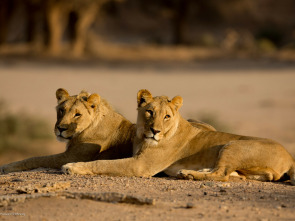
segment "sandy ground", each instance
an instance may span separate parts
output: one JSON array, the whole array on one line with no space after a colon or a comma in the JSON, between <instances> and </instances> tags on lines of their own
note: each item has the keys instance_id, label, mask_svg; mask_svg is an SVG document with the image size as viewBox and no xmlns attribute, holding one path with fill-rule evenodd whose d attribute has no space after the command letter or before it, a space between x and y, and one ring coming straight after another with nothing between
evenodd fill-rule
<instances>
[{"instance_id":1,"label":"sandy ground","mask_svg":"<svg viewBox=\"0 0 295 221\"><path fill-rule=\"evenodd\" d=\"M65 175L53 170L41 170L37 172L27 172L17 173L1 176L0 189L1 195L12 194L15 198L27 195L37 195L42 193L42 188L35 188L39 193L25 194L17 194L17 188L30 185L35 187L50 183L70 183L70 187L57 190L64 193L96 193L105 194L116 193L131 196L139 201L131 203L126 201L122 203L113 198L110 202L106 202L87 199L69 199L65 196L57 197L43 197L35 199L31 199L18 203L13 202L5 207L0 207L0 220L123 220L236 220L294 220L295 198L295 188L286 183L268 183L244 181L226 182L201 182L182 180L177 180L170 178L134 178L99 176L75 176ZM142 202L153 202L147 205L140 205Z\"/></svg>"},{"instance_id":2,"label":"sandy ground","mask_svg":"<svg viewBox=\"0 0 295 221\"><path fill-rule=\"evenodd\" d=\"M78 65L18 63L1 61L0 66L0 98L7 100L13 111L26 111L43 117L49 120L53 126L55 119L55 90L61 87L65 88L72 94L77 94L83 89L98 93L105 98L121 113L132 122L136 122L136 94L139 89L146 88L156 95L167 95L171 97L181 95L184 99L184 104L181 110L182 115L187 118L192 117L197 119L205 113L214 116L232 132L240 134L272 138L280 142L295 156L295 66L291 64L266 64L246 63L240 64L214 63L160 66L140 65L133 66L107 65ZM109 203L90 200L66 199L62 197L38 198L0 208L0 220L100 220L223 220L295 220L295 188L286 183L236 182L221 183L217 182L200 182L177 180L166 178L153 178L149 179L96 176L68 176L56 172L40 171L11 174L0 176L0 195L16 194L16 189L27 184L36 185L41 182L49 182L70 181L70 186L66 191L77 192L96 192L100 193L113 192L156 200L154 205L132 205L128 203ZM56 147L51 149L53 153L63 151L64 147L56 142ZM16 213L24 213L24 216L17 216Z\"/></svg>"}]
</instances>

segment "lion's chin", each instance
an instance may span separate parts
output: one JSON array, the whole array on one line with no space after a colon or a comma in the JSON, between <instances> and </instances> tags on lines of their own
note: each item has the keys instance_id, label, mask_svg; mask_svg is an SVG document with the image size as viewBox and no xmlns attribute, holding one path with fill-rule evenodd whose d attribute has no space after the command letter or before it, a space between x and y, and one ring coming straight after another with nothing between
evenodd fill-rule
<instances>
[{"instance_id":1,"label":"lion's chin","mask_svg":"<svg viewBox=\"0 0 295 221\"><path fill-rule=\"evenodd\" d=\"M72 137L65 138L65 137L58 135L56 137L58 141L63 142L67 142L65 143L69 142L72 138Z\"/></svg>"},{"instance_id":2,"label":"lion's chin","mask_svg":"<svg viewBox=\"0 0 295 221\"><path fill-rule=\"evenodd\" d=\"M145 140L145 143L149 145L154 146L158 145L159 141L155 139L152 137L151 138L145 137L144 142Z\"/></svg>"}]
</instances>

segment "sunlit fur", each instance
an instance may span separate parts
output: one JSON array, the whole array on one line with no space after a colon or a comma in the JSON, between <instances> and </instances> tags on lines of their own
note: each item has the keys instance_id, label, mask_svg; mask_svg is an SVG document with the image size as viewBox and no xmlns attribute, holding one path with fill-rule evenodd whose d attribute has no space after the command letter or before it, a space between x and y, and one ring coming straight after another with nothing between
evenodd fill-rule
<instances>
[{"instance_id":1,"label":"sunlit fur","mask_svg":"<svg viewBox=\"0 0 295 221\"><path fill-rule=\"evenodd\" d=\"M67 92L61 89L57 91L58 104L56 108L57 115L57 119L54 131L56 136L58 140L63 142L67 142L82 132L86 129L91 126L95 126L99 121L103 115L103 111L97 111L100 100L99 95L95 94L90 95L89 93L82 91L79 95L69 96Z\"/></svg>"},{"instance_id":2,"label":"sunlit fur","mask_svg":"<svg viewBox=\"0 0 295 221\"><path fill-rule=\"evenodd\" d=\"M227 181L232 173L238 174L245 179L254 179L262 181L274 181L279 180L286 172L290 177L291 183L295 185L295 162L291 155L286 151L284 147L276 142L269 139L237 135L211 130L205 130L192 126L192 124L181 117L178 110L182 105L182 98L177 96L170 100L166 96L152 97L151 93L147 90L139 90L137 97L138 107L137 130L133 145L133 149L134 157L116 160L100 160L92 162L82 163L70 163L63 166L63 172L71 174L104 174L122 176L132 176L147 177L152 176L162 171L171 176L175 176L186 179Z\"/></svg>"},{"instance_id":3,"label":"sunlit fur","mask_svg":"<svg viewBox=\"0 0 295 221\"><path fill-rule=\"evenodd\" d=\"M135 125L126 119L120 114L113 110L109 104L97 94L90 94L84 91L77 95L70 96L65 89L60 88L56 92L56 96L58 104L56 108L57 116L54 132L58 140L65 142L67 147L65 152L53 155L29 158L24 160L4 165L0 167L0 173L6 173L33 169L41 167L50 168L56 168L60 169L63 165L72 162L82 162L91 161L99 159L113 159L124 158L132 156L132 141L135 134Z\"/></svg>"},{"instance_id":4,"label":"sunlit fur","mask_svg":"<svg viewBox=\"0 0 295 221\"><path fill-rule=\"evenodd\" d=\"M137 132L136 134L138 139L144 139L145 143L149 145L153 145L154 146L159 144L162 139L169 139L175 132L177 130L179 113L176 107L173 103L174 102L170 100L165 96L158 97L154 97L153 102L148 104L144 105L145 103L139 105L138 109L137 126ZM156 131L161 131L158 133L154 134L151 128Z\"/></svg>"}]
</instances>

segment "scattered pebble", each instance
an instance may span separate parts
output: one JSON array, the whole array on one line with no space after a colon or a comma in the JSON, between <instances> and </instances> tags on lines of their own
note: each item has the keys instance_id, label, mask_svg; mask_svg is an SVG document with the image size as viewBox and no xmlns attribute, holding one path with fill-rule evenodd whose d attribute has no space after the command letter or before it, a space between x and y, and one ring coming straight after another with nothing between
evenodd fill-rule
<instances>
[{"instance_id":1,"label":"scattered pebble","mask_svg":"<svg viewBox=\"0 0 295 221\"><path fill-rule=\"evenodd\" d=\"M223 188L222 187L219 191L219 192L224 193L228 192Z\"/></svg>"},{"instance_id":2,"label":"scattered pebble","mask_svg":"<svg viewBox=\"0 0 295 221\"><path fill-rule=\"evenodd\" d=\"M281 210L283 208L281 206L277 206L276 208L277 210Z\"/></svg>"},{"instance_id":3,"label":"scattered pebble","mask_svg":"<svg viewBox=\"0 0 295 221\"><path fill-rule=\"evenodd\" d=\"M15 178L17 179L12 179L11 182L24 182L26 180Z\"/></svg>"},{"instance_id":4,"label":"scattered pebble","mask_svg":"<svg viewBox=\"0 0 295 221\"><path fill-rule=\"evenodd\" d=\"M0 182L0 207L4 205L3 211L10 207L18 207L13 204L23 202L23 197L43 195L50 197L58 197L62 199L77 199L77 205L82 196L73 194L84 194L83 198L88 197L94 200L98 197L103 197L117 203L116 199L121 199L123 203L127 204L148 201L152 206L157 201L157 208L168 207L173 211L178 208L187 209L188 214L192 212L197 219L198 217L198 212L203 211L208 207L210 211L215 212L231 219L235 216L238 208L248 212L250 220L254 215L256 220L272 220L271 215L276 218L281 215L283 217L290 217L290 210L294 205L291 197L287 193L294 193L292 187L288 185L257 182L253 182L251 186L244 182L235 182L193 181L178 180L171 178L148 178L95 176L70 176L53 173L39 172L28 172L21 173L2 175ZM249 207L245 206L250 202L262 202L268 200L270 201L270 207L266 208L258 206ZM59 192L56 183L68 182L71 185ZM23 194L17 194L17 188L23 188L28 187ZM217 217L212 213L207 218L212 220ZM120 195L107 195L103 196L98 194L110 194L113 192ZM265 216L265 211L272 211ZM91 196L86 194L91 192ZM62 195L66 192L68 195ZM37 190L36 194L33 190ZM123 198L128 195L128 198ZM210 207L212 204L214 208ZM196 210L191 208L197 208ZM8 197L13 196L13 198Z\"/></svg>"},{"instance_id":5,"label":"scattered pebble","mask_svg":"<svg viewBox=\"0 0 295 221\"><path fill-rule=\"evenodd\" d=\"M214 182L208 182L204 183L205 186L212 187L215 185Z\"/></svg>"},{"instance_id":6,"label":"scattered pebble","mask_svg":"<svg viewBox=\"0 0 295 221\"><path fill-rule=\"evenodd\" d=\"M190 209L191 208L195 208L195 204L194 204L190 202L188 204L187 202L186 208Z\"/></svg>"},{"instance_id":7,"label":"scattered pebble","mask_svg":"<svg viewBox=\"0 0 295 221\"><path fill-rule=\"evenodd\" d=\"M231 186L230 183L219 183L218 182L217 187L230 187Z\"/></svg>"}]
</instances>

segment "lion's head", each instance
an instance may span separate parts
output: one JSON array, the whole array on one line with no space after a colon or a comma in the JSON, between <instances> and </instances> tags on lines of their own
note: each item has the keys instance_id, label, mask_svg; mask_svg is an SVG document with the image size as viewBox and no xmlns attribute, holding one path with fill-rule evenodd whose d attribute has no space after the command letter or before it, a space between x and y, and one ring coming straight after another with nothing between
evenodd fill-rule
<instances>
[{"instance_id":1,"label":"lion's head","mask_svg":"<svg viewBox=\"0 0 295 221\"><path fill-rule=\"evenodd\" d=\"M87 128L96 120L98 120L97 113L96 113L101 100L99 95L95 94L90 94L84 91L83 91L78 95L70 96L65 89L58 89L56 92L56 96L58 103L56 108L57 114L57 120L55 126L55 134L58 140L63 142L67 142L78 134L79 134Z\"/></svg>"},{"instance_id":2,"label":"lion's head","mask_svg":"<svg viewBox=\"0 0 295 221\"><path fill-rule=\"evenodd\" d=\"M171 101L167 96L152 97L151 93L147 90L143 89L138 92L137 97L138 108L137 129L137 137L144 140L152 145L156 145L163 139L169 139L175 132L177 128L180 116L178 111L181 106L183 101L182 97L178 96L174 97Z\"/></svg>"}]
</instances>

